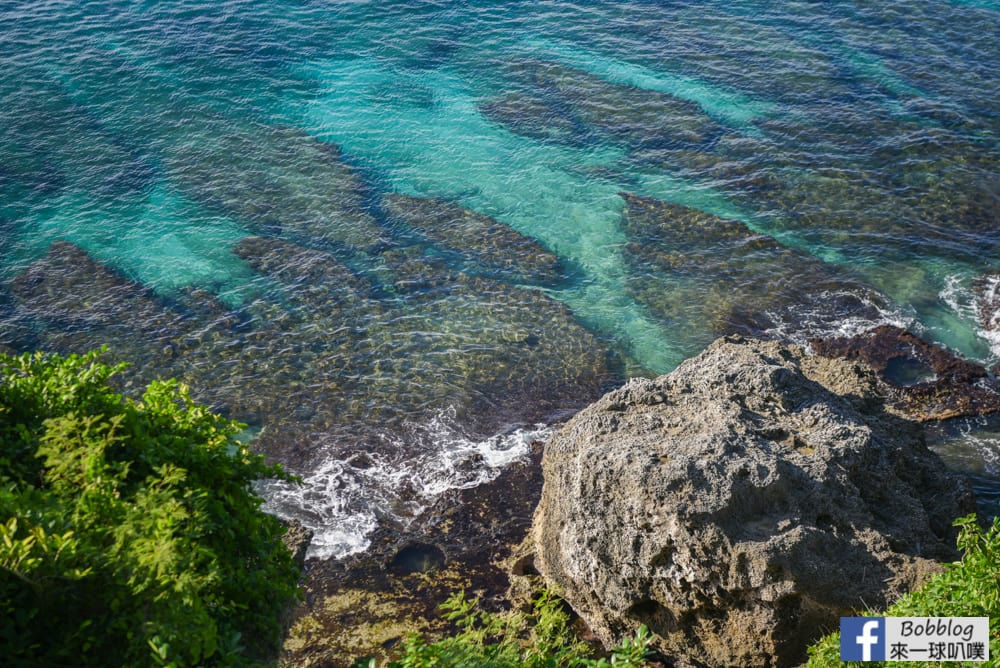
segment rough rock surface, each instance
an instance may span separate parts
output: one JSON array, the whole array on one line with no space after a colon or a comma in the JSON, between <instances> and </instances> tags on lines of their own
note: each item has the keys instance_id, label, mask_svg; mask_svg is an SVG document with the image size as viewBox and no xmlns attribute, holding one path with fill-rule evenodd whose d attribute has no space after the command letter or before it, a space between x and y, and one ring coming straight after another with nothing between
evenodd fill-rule
<instances>
[{"instance_id":1,"label":"rough rock surface","mask_svg":"<svg viewBox=\"0 0 1000 668\"><path fill-rule=\"evenodd\" d=\"M667 376L633 380L575 416L547 442L543 460L544 488L527 548L534 550L534 566L606 643L616 642L643 623L657 635L659 648L681 666L788 666L804 661L807 644L836 626L837 616L869 606L881 607L920 582L935 567L934 559L954 559L952 519L974 510L972 495L926 447L918 426L885 412L875 373L856 363L808 356L801 348L731 337L719 340Z\"/></svg>"},{"instance_id":2,"label":"rough rock surface","mask_svg":"<svg viewBox=\"0 0 1000 668\"><path fill-rule=\"evenodd\" d=\"M286 527L286 532L282 537L282 541L285 546L293 556L293 560L301 570L304 566L308 547L314 532L297 520L282 520L282 524Z\"/></svg>"},{"instance_id":3,"label":"rough rock surface","mask_svg":"<svg viewBox=\"0 0 1000 668\"><path fill-rule=\"evenodd\" d=\"M343 560L307 560L304 587L305 601L299 606L284 645L280 666L299 668L350 668L361 657L375 657L381 665L398 651L401 641L415 630L433 635L447 630L437 607L458 590L480 597L482 605L491 610L504 608L503 597L510 583L505 568L507 559L530 530L532 514L541 492L541 442L533 443L529 460L509 466L494 480L477 487L450 491L406 528L383 526L374 533L369 550Z\"/></svg>"}]
</instances>

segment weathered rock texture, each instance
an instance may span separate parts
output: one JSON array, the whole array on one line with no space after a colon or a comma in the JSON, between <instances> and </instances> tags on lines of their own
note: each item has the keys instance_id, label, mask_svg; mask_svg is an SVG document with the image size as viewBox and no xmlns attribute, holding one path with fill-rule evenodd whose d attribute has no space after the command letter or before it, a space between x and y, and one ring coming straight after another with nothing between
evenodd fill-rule
<instances>
[{"instance_id":1,"label":"weathered rock texture","mask_svg":"<svg viewBox=\"0 0 1000 668\"><path fill-rule=\"evenodd\" d=\"M882 607L920 582L936 566L933 560L954 558L952 519L975 509L971 494L926 447L917 425L884 412L875 374L858 363L807 356L801 348L734 337L717 340L700 355L660 378L634 380L573 417L547 444L543 461L544 489L527 547L534 550L534 566L606 643L617 641L644 623L656 634L658 647L682 666L788 666L803 661L807 644L836 626L837 616L869 606Z\"/></svg>"}]
</instances>

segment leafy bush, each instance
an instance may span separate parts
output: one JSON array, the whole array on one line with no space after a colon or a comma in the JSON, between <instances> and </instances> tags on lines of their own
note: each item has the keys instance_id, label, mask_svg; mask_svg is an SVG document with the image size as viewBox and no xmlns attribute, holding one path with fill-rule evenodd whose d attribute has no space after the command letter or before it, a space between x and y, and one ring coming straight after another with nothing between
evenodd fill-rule
<instances>
[{"instance_id":1,"label":"leafy bush","mask_svg":"<svg viewBox=\"0 0 1000 668\"><path fill-rule=\"evenodd\" d=\"M262 513L251 483L262 478L289 478L251 452L235 438L245 426L222 418L192 400L186 387L174 381L152 383L138 402L117 394L108 385L109 378L124 367L100 364L97 351L83 356L0 355L0 664L7 666L241 666L275 650L280 637L280 611L296 598L297 569L281 540L283 529L276 519Z\"/></svg>"},{"instance_id":2,"label":"leafy bush","mask_svg":"<svg viewBox=\"0 0 1000 668\"><path fill-rule=\"evenodd\" d=\"M955 525L959 527L958 547L963 553L961 560L947 565L944 572L934 576L921 588L902 598L882 614L870 613L874 616L921 617L945 617L949 616L986 617L990 618L990 638L989 649L991 661L996 662L1000 657L1000 518L995 518L990 528L985 531L980 527L974 514L956 520ZM840 633L835 633L824 637L809 649L809 668L827 668L831 666L873 666L871 662L861 663L840 661ZM912 668L921 664L911 662L878 662L882 665ZM943 666L948 664L933 662L926 666Z\"/></svg>"},{"instance_id":3,"label":"leafy bush","mask_svg":"<svg viewBox=\"0 0 1000 668\"><path fill-rule=\"evenodd\" d=\"M637 668L644 666L651 635L645 627L641 627L634 636L612 650L610 658L591 658L591 647L576 638L571 627L570 617L561 600L547 592L542 592L535 598L530 615L515 611L501 613L490 613L482 610L477 599L466 599L463 591L450 597L441 607L444 617L458 627L458 633L430 645L422 635L412 635L404 642L402 658L389 664L389 668L611 668ZM371 659L361 665L375 668L375 660Z\"/></svg>"}]
</instances>

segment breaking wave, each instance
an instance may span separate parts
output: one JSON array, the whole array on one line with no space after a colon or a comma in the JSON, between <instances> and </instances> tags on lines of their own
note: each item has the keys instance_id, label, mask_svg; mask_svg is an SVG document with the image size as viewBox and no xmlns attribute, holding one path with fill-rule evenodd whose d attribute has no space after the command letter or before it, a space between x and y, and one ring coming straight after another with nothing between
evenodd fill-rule
<instances>
[{"instance_id":1,"label":"breaking wave","mask_svg":"<svg viewBox=\"0 0 1000 668\"><path fill-rule=\"evenodd\" d=\"M919 329L919 324L901 308L883 303L860 291L843 290L818 292L808 305L800 305L783 312L767 312L768 317L776 324L762 332L764 336L808 347L811 338L850 338L864 333L881 325L891 325L904 329ZM848 305L842 312L838 309L837 305Z\"/></svg>"},{"instance_id":2,"label":"breaking wave","mask_svg":"<svg viewBox=\"0 0 1000 668\"><path fill-rule=\"evenodd\" d=\"M471 488L492 480L506 467L527 457L532 441L548 439L553 429L541 424L480 440L472 439L463 434L452 412L439 415L426 424L409 424L404 434L385 437L390 454L379 452L358 453L345 459L332 457L320 461L311 472L302 475L302 485L273 481L265 483L257 490L265 499L264 510L281 518L297 520L314 532L307 557L321 559L340 558L366 550L370 543L369 536L383 518L407 525L447 490Z\"/></svg>"},{"instance_id":3,"label":"breaking wave","mask_svg":"<svg viewBox=\"0 0 1000 668\"><path fill-rule=\"evenodd\" d=\"M995 358L1000 358L1000 311L987 315L986 304L997 302L1000 298L1000 275L987 276L984 281L980 295L972 289L962 277L954 275L946 277L946 284L939 294L939 298L960 317L976 324L975 333L989 345L991 355ZM989 328L985 327L989 319Z\"/></svg>"}]
</instances>

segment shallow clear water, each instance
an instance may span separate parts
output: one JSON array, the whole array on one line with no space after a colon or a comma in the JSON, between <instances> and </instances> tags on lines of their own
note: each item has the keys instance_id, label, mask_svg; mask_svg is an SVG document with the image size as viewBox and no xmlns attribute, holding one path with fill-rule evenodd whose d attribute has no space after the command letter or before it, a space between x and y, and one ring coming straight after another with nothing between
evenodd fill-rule
<instances>
[{"instance_id":1,"label":"shallow clear water","mask_svg":"<svg viewBox=\"0 0 1000 668\"><path fill-rule=\"evenodd\" d=\"M358 549L377 517L405 518L446 484L470 485L506 462L479 457L471 468L437 458L441 444L492 451L489 438L577 408L594 393L632 373L668 371L719 333L714 313L753 310L756 304L726 302L775 292L783 314L770 330L794 340L837 331L852 332L882 321L899 323L988 366L1000 361L997 334L984 328L973 284L985 271L1000 269L1000 107L1000 11L994 2L528 2L190 2L4 3L0 12L0 319L0 345L70 349L106 342L137 361L139 378L178 374L203 387L203 398L264 430L269 453L315 481L304 494L273 493L276 510L305 516L331 536L316 554L335 555ZM710 235L697 250L711 261L665 273L639 261L625 228L623 191L666 200L745 224L794 251L801 284L770 286L771 269L741 269L738 288L701 299L704 283L727 277ZM115 323L32 310L12 284L56 239L71 242L122 277L151 288L169 326L115 328ZM485 249L454 247L385 211L386 193L435 198L490 216L559 256L560 274L540 279L487 267ZM246 236L272 237L328 254L364 280L347 302L335 294L322 304L308 288L315 275L293 279L266 270L256 250L234 254L233 246ZM878 294L878 307L831 320L809 298L814 272L826 285ZM371 451L379 476L343 468L354 450ZM502 283L456 284L444 274L460 270ZM540 411L517 410L535 392L555 398ZM563 369L598 347L577 376ZM973 456L988 457L979 440L965 439ZM538 291L570 310L537 305ZM285 404L263 395L287 393Z\"/></svg>"}]
</instances>

